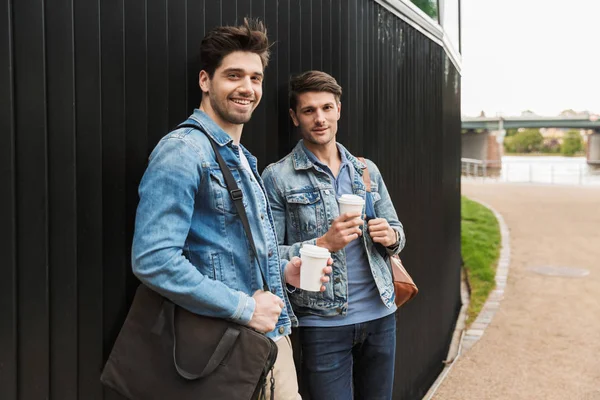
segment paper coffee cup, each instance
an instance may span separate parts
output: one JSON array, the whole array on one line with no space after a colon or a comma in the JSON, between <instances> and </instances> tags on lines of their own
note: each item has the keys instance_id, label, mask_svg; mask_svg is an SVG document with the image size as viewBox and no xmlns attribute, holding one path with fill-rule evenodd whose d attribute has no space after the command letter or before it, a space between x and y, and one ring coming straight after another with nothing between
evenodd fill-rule
<instances>
[{"instance_id":1,"label":"paper coffee cup","mask_svg":"<svg viewBox=\"0 0 600 400\"><path fill-rule=\"evenodd\" d=\"M338 198L339 210L340 215L351 212L358 213L362 213L363 207L366 201L359 196L351 194L345 194Z\"/></svg>"},{"instance_id":2,"label":"paper coffee cup","mask_svg":"<svg viewBox=\"0 0 600 400\"><path fill-rule=\"evenodd\" d=\"M330 253L327 249L313 245L304 244L300 250L300 256L302 261L302 265L300 271L300 289L307 291L319 291L322 285L321 278L323 275L323 268L327 266L327 262L330 257Z\"/></svg>"}]
</instances>

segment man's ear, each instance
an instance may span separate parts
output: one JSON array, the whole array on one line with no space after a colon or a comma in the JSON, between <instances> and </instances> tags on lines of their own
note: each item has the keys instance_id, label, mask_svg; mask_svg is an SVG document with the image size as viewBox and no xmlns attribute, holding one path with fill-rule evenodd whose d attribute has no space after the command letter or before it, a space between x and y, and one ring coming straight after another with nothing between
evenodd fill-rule
<instances>
[{"instance_id":1,"label":"man's ear","mask_svg":"<svg viewBox=\"0 0 600 400\"><path fill-rule=\"evenodd\" d=\"M341 116L341 102L339 102L338 105L338 112L337 119L339 120Z\"/></svg>"},{"instance_id":2,"label":"man's ear","mask_svg":"<svg viewBox=\"0 0 600 400\"><path fill-rule=\"evenodd\" d=\"M295 126L297 127L299 126L299 122L297 118L296 114L293 109L290 108L289 111L290 116L292 119Z\"/></svg>"},{"instance_id":3,"label":"man's ear","mask_svg":"<svg viewBox=\"0 0 600 400\"><path fill-rule=\"evenodd\" d=\"M210 78L208 74L205 70L201 70L199 74L199 86L202 92L204 93L208 93L209 91L210 82Z\"/></svg>"}]
</instances>

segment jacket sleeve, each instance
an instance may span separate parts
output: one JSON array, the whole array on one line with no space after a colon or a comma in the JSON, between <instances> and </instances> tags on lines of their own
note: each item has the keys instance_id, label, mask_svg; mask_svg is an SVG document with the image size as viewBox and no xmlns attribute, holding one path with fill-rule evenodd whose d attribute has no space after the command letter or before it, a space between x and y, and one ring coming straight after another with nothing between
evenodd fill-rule
<instances>
[{"instance_id":1,"label":"jacket sleeve","mask_svg":"<svg viewBox=\"0 0 600 400\"><path fill-rule=\"evenodd\" d=\"M406 241L405 235L402 223L399 220L395 209L384 181L378 168L372 161L366 159L370 175L377 185L377 192L379 195L380 199L374 203L375 212L378 218L385 218L391 227L399 233L399 239L400 237L399 246L390 255L398 254L404 248Z\"/></svg>"},{"instance_id":2,"label":"jacket sleeve","mask_svg":"<svg viewBox=\"0 0 600 400\"><path fill-rule=\"evenodd\" d=\"M204 275L182 254L191 224L197 192L202 184L202 171L198 153L182 139L173 137L163 139L152 153L149 164L140 184L139 191L140 200L137 210L132 250L132 265L134 274L147 286L184 308L198 314L232 320L241 324L248 324L256 307L254 299L246 294L232 289L222 282L210 278Z\"/></svg>"}]
</instances>

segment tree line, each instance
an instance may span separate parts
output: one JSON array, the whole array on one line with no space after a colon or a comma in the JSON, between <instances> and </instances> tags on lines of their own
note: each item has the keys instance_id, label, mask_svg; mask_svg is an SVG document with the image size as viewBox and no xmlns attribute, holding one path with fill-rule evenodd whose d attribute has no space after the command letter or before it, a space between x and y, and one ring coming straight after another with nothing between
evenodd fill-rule
<instances>
[{"instance_id":1,"label":"tree line","mask_svg":"<svg viewBox=\"0 0 600 400\"><path fill-rule=\"evenodd\" d=\"M504 148L506 153L532 153L561 154L567 156L573 156L584 151L584 142L578 130L570 130L566 132L562 140L555 138L544 138L538 129L508 129L507 134L504 140Z\"/></svg>"}]
</instances>

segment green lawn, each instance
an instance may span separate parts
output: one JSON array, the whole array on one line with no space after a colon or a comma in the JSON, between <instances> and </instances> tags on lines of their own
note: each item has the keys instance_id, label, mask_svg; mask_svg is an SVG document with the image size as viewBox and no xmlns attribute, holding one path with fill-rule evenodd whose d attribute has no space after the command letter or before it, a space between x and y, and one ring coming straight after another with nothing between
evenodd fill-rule
<instances>
[{"instance_id":1,"label":"green lawn","mask_svg":"<svg viewBox=\"0 0 600 400\"><path fill-rule=\"evenodd\" d=\"M461 200L461 234L462 254L471 289L471 296L468 311L467 326L473 322L479 313L489 294L495 288L495 271L499 256L501 239L498 222L491 211L483 206L463 196Z\"/></svg>"}]
</instances>

